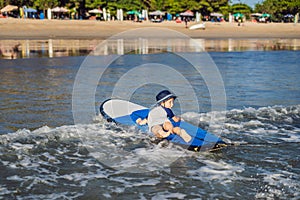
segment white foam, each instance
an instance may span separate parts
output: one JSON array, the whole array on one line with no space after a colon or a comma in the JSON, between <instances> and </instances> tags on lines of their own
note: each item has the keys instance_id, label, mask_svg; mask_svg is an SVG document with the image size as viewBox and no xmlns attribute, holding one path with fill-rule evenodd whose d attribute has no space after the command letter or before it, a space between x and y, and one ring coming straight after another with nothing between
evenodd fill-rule
<instances>
[{"instance_id":1,"label":"white foam","mask_svg":"<svg viewBox=\"0 0 300 200\"><path fill-rule=\"evenodd\" d=\"M6 186L1 186L0 184L0 195L5 196L3 195L10 194L11 194L11 190L10 192L9 190L4 187Z\"/></svg>"},{"instance_id":2,"label":"white foam","mask_svg":"<svg viewBox=\"0 0 300 200\"><path fill-rule=\"evenodd\" d=\"M58 199L56 200L61 199L75 199L82 196L83 194L84 193L76 192L77 193L63 192L59 193L55 192L56 193L51 192L50 194L35 194L37 195L33 194L29 195L28 199Z\"/></svg>"},{"instance_id":3,"label":"white foam","mask_svg":"<svg viewBox=\"0 0 300 200\"><path fill-rule=\"evenodd\" d=\"M235 179L234 178L234 177L238 177L238 173L240 173L244 171L244 167L238 165L234 166L230 164L223 161L216 162L211 160L200 160L206 165L194 170L188 170L187 173L194 179L205 181L218 180L223 182L221 183L226 183L226 180L230 182Z\"/></svg>"},{"instance_id":4,"label":"white foam","mask_svg":"<svg viewBox=\"0 0 300 200\"><path fill-rule=\"evenodd\" d=\"M172 199L185 199L186 195L187 194L178 193L180 192L173 193L167 192L168 191L164 192L158 192L154 197L153 195L152 199L157 200Z\"/></svg>"},{"instance_id":5,"label":"white foam","mask_svg":"<svg viewBox=\"0 0 300 200\"><path fill-rule=\"evenodd\" d=\"M263 180L266 184L263 186L262 191L258 192L255 196L257 198L262 198L271 199L281 197L279 198L284 198L287 192L294 195L295 197L299 196L300 192L299 193L300 186L299 188L298 180L292 177L296 175L292 173L287 171L281 170L281 173L274 173L268 172L263 174L264 176Z\"/></svg>"},{"instance_id":6,"label":"white foam","mask_svg":"<svg viewBox=\"0 0 300 200\"><path fill-rule=\"evenodd\" d=\"M244 126L241 124L236 124L230 123L226 123L225 126L226 130L227 129L233 130L232 129L238 130L242 128Z\"/></svg>"},{"instance_id":7,"label":"white foam","mask_svg":"<svg viewBox=\"0 0 300 200\"><path fill-rule=\"evenodd\" d=\"M300 135L298 134L299 135L293 134L288 134L288 138L279 138L282 140L288 142L292 142L299 143L300 141Z\"/></svg>"},{"instance_id":8,"label":"white foam","mask_svg":"<svg viewBox=\"0 0 300 200\"><path fill-rule=\"evenodd\" d=\"M14 175L6 178L8 180L18 181L22 181L25 180L17 175Z\"/></svg>"},{"instance_id":9,"label":"white foam","mask_svg":"<svg viewBox=\"0 0 300 200\"><path fill-rule=\"evenodd\" d=\"M51 128L47 126L43 126L43 127L37 129L31 132L34 134L40 134L47 133L53 130L52 128L51 130Z\"/></svg>"},{"instance_id":10,"label":"white foam","mask_svg":"<svg viewBox=\"0 0 300 200\"><path fill-rule=\"evenodd\" d=\"M41 155L44 156L47 160L47 162L55 164L61 164L61 160L60 162L56 157L51 155L49 152L46 152ZM59 154L61 154L64 152L60 151Z\"/></svg>"},{"instance_id":11,"label":"white foam","mask_svg":"<svg viewBox=\"0 0 300 200\"><path fill-rule=\"evenodd\" d=\"M260 122L262 121L256 120L251 120L242 124L244 125L242 126L247 127L255 127L264 126L264 123Z\"/></svg>"},{"instance_id":12,"label":"white foam","mask_svg":"<svg viewBox=\"0 0 300 200\"><path fill-rule=\"evenodd\" d=\"M34 145L32 144L22 144L18 142L14 143L10 146L15 150L17 151L19 150L28 151L33 149L34 147Z\"/></svg>"}]
</instances>

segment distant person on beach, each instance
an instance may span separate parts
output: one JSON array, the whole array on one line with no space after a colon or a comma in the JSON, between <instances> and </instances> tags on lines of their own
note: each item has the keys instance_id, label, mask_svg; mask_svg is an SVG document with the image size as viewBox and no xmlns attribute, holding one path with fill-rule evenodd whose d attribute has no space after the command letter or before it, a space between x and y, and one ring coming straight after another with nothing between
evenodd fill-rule
<instances>
[{"instance_id":1,"label":"distant person on beach","mask_svg":"<svg viewBox=\"0 0 300 200\"><path fill-rule=\"evenodd\" d=\"M184 19L185 24L185 28L188 28L188 20L186 16Z\"/></svg>"}]
</instances>

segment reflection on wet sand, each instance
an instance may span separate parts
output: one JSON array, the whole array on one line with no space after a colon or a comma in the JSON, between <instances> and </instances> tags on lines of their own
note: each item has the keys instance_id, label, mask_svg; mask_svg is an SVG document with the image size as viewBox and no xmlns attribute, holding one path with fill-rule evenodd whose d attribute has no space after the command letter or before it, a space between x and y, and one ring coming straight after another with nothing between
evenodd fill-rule
<instances>
[{"instance_id":1,"label":"reflection on wet sand","mask_svg":"<svg viewBox=\"0 0 300 200\"><path fill-rule=\"evenodd\" d=\"M222 39L218 40L200 39L168 39L162 40L158 39L156 40L150 39L139 38L135 39L128 39L104 40L106 41L98 40L57 40L53 39L45 40L0 40L0 58L9 59L39 57L50 57L77 56L84 56L90 53L93 55L102 55L117 54L121 55L130 53L139 54L146 54L166 52L191 52L214 51L220 51L224 52L231 51L263 51L286 50L300 50L300 39Z\"/></svg>"},{"instance_id":2,"label":"reflection on wet sand","mask_svg":"<svg viewBox=\"0 0 300 200\"><path fill-rule=\"evenodd\" d=\"M0 40L0 58L9 59L21 58L44 57L54 57L73 56L86 55L90 53L93 49L100 41L88 40L56 40L51 39L47 40Z\"/></svg>"},{"instance_id":3,"label":"reflection on wet sand","mask_svg":"<svg viewBox=\"0 0 300 200\"><path fill-rule=\"evenodd\" d=\"M18 54L20 44L19 43L12 45L6 46L1 44L3 43L0 43L0 44L0 56L3 58L12 59L17 58L17 52Z\"/></svg>"}]
</instances>

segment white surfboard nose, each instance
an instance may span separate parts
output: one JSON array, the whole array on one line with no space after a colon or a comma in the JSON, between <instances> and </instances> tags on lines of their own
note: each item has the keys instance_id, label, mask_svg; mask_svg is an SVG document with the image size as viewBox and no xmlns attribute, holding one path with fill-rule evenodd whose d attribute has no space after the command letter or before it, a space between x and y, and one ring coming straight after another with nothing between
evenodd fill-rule
<instances>
[{"instance_id":1,"label":"white surfboard nose","mask_svg":"<svg viewBox=\"0 0 300 200\"><path fill-rule=\"evenodd\" d=\"M109 99L102 104L101 107L105 114L114 119L119 117L129 115L134 111L139 110L146 109L146 107L141 106L137 104L135 104L125 100L115 99Z\"/></svg>"}]
</instances>

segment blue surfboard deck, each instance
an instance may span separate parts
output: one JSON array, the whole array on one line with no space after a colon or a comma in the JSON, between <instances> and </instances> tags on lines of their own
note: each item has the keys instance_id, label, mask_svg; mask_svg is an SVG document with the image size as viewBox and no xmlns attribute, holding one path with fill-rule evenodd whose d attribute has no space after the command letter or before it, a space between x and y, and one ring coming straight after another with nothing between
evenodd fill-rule
<instances>
[{"instance_id":1,"label":"blue surfboard deck","mask_svg":"<svg viewBox=\"0 0 300 200\"><path fill-rule=\"evenodd\" d=\"M100 112L103 116L105 118L109 121L128 126L135 126L145 133L154 135L149 132L147 124L142 126L135 123L137 116L135 116L140 114L142 118L146 117L149 110L145 107L133 103L128 101L116 99L109 99L101 104L100 108ZM192 138L191 142L186 142L179 136L175 134L172 134L165 139L173 143L193 151L200 151L200 149L211 150L216 150L226 146L226 143L220 138L215 135L208 132L198 127L188 123L184 121L181 121L179 127L186 130L186 131Z\"/></svg>"}]
</instances>

